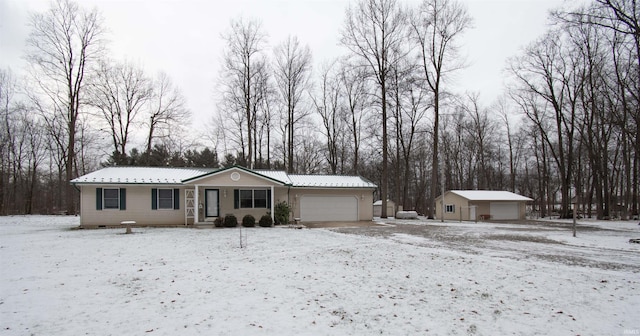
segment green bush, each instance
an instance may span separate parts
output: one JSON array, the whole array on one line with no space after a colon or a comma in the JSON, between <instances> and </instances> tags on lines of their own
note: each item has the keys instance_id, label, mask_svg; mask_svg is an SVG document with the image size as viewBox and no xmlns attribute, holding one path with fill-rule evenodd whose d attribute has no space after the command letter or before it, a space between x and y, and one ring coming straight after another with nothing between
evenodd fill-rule
<instances>
[{"instance_id":1,"label":"green bush","mask_svg":"<svg viewBox=\"0 0 640 336\"><path fill-rule=\"evenodd\" d=\"M289 215L291 211L290 207L286 202L282 201L282 202L277 203L274 208L274 214L275 224L288 224L289 220Z\"/></svg>"},{"instance_id":2,"label":"green bush","mask_svg":"<svg viewBox=\"0 0 640 336\"><path fill-rule=\"evenodd\" d=\"M247 227L254 227L256 224L255 218L252 215L248 214L244 216L242 220L242 226Z\"/></svg>"},{"instance_id":3,"label":"green bush","mask_svg":"<svg viewBox=\"0 0 640 336\"><path fill-rule=\"evenodd\" d=\"M219 217L215 218L214 222L214 226L217 227L223 227L223 219L222 217Z\"/></svg>"},{"instance_id":4,"label":"green bush","mask_svg":"<svg viewBox=\"0 0 640 336\"><path fill-rule=\"evenodd\" d=\"M259 221L259 226L264 227L270 227L273 225L273 221L270 215L265 214L265 215L262 216Z\"/></svg>"},{"instance_id":5,"label":"green bush","mask_svg":"<svg viewBox=\"0 0 640 336\"><path fill-rule=\"evenodd\" d=\"M239 224L238 223L236 216L232 214L229 214L225 216L224 221L224 226L227 227L235 227Z\"/></svg>"}]
</instances>

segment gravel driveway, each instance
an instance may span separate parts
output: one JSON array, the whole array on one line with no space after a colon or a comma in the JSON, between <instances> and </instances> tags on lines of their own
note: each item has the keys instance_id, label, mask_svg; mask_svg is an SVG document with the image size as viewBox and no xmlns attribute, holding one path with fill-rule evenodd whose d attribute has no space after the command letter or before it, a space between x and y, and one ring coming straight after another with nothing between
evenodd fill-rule
<instances>
[{"instance_id":1,"label":"gravel driveway","mask_svg":"<svg viewBox=\"0 0 640 336\"><path fill-rule=\"evenodd\" d=\"M571 223L540 221L522 221L517 223L485 222L476 223L470 222L442 222L424 219L412 220L400 220L390 219L374 223L335 223L328 225L316 224L308 227L323 227L338 233L378 237L428 248L445 249L497 258L543 260L571 265L607 269L627 269L636 272L640 269L640 250L631 244L627 248L601 246L589 246L578 239L572 238ZM626 243L630 238L640 238L637 228L630 226L634 230L628 231L579 224L578 237L589 237L595 239L601 237L614 238Z\"/></svg>"}]
</instances>

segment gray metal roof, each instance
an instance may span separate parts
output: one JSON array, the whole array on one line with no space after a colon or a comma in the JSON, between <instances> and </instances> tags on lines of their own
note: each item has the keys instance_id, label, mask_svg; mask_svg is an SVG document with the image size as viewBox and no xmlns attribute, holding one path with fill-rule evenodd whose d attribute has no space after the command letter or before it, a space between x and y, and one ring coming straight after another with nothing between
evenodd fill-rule
<instances>
[{"instance_id":1,"label":"gray metal roof","mask_svg":"<svg viewBox=\"0 0 640 336\"><path fill-rule=\"evenodd\" d=\"M182 184L182 181L191 178L208 173L215 170L208 168L181 168L159 167L143 167L119 166L117 167L107 167L79 177L71 181L71 183L78 184Z\"/></svg>"},{"instance_id":2,"label":"gray metal roof","mask_svg":"<svg viewBox=\"0 0 640 336\"><path fill-rule=\"evenodd\" d=\"M326 175L288 175L294 187L304 187L327 188L376 188L375 184L359 176Z\"/></svg>"},{"instance_id":3,"label":"gray metal roof","mask_svg":"<svg viewBox=\"0 0 640 336\"><path fill-rule=\"evenodd\" d=\"M251 170L241 167L233 167L221 169L201 168L143 167L121 166L117 167L107 167L77 178L70 182L74 184L182 184L186 181L204 177L211 174L235 168L254 173L275 181L279 181L283 184L295 187L322 188L376 188L375 184L359 176L325 175L304 175L294 174L290 175L283 171Z\"/></svg>"}]
</instances>

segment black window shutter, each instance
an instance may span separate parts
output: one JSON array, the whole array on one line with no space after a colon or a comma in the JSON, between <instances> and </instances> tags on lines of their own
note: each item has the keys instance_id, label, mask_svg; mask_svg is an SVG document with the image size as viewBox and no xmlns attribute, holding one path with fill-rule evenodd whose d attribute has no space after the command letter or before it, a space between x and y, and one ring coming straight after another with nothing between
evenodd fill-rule
<instances>
[{"instance_id":1,"label":"black window shutter","mask_svg":"<svg viewBox=\"0 0 640 336\"><path fill-rule=\"evenodd\" d=\"M103 200L102 188L96 188L96 210L102 210L103 208L102 202Z\"/></svg>"},{"instance_id":2,"label":"black window shutter","mask_svg":"<svg viewBox=\"0 0 640 336\"><path fill-rule=\"evenodd\" d=\"M180 189L173 189L174 205L174 210L179 210L180 208Z\"/></svg>"},{"instance_id":3,"label":"black window shutter","mask_svg":"<svg viewBox=\"0 0 640 336\"><path fill-rule=\"evenodd\" d=\"M124 188L120 188L119 193L120 191L120 210L126 210L126 189Z\"/></svg>"},{"instance_id":4,"label":"black window shutter","mask_svg":"<svg viewBox=\"0 0 640 336\"><path fill-rule=\"evenodd\" d=\"M234 189L234 209L238 209L239 207L239 189Z\"/></svg>"},{"instance_id":5,"label":"black window shutter","mask_svg":"<svg viewBox=\"0 0 640 336\"><path fill-rule=\"evenodd\" d=\"M157 190L156 188L152 188L151 191L151 206L152 210L157 210L158 206L157 205Z\"/></svg>"},{"instance_id":6,"label":"black window shutter","mask_svg":"<svg viewBox=\"0 0 640 336\"><path fill-rule=\"evenodd\" d=\"M272 197L271 193L271 189L268 189L267 192L267 201L266 208L269 209L271 208L271 197Z\"/></svg>"}]
</instances>

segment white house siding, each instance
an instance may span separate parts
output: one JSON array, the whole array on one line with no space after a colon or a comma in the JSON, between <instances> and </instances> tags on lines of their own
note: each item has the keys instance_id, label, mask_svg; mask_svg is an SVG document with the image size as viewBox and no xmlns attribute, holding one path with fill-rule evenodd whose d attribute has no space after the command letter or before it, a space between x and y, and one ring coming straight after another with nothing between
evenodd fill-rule
<instances>
[{"instance_id":1,"label":"white house siding","mask_svg":"<svg viewBox=\"0 0 640 336\"><path fill-rule=\"evenodd\" d=\"M131 185L93 185L89 186L79 186L81 189L81 216L80 221L82 227L90 227L116 225L125 220L135 220L138 225L183 225L185 220L184 209L184 186ZM105 209L101 210L96 210L96 188L126 188L126 210ZM151 191L152 188L171 188L180 190L180 209L176 210L152 210Z\"/></svg>"},{"instance_id":2,"label":"white house siding","mask_svg":"<svg viewBox=\"0 0 640 336\"><path fill-rule=\"evenodd\" d=\"M453 213L444 213L444 220L469 220L468 201L462 197L454 194L446 194L445 201L445 206L451 204L455 208ZM440 197L436 199L436 212L435 217L440 220L443 213L441 198Z\"/></svg>"}]
</instances>

